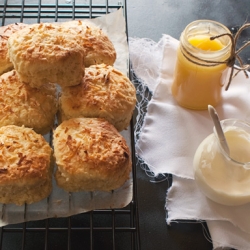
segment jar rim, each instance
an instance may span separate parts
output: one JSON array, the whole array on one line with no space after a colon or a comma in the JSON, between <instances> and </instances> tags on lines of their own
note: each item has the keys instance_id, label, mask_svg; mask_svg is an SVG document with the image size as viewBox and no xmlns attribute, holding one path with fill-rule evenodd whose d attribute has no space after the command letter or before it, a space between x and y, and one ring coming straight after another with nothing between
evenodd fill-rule
<instances>
[{"instance_id":1,"label":"jar rim","mask_svg":"<svg viewBox=\"0 0 250 250\"><path fill-rule=\"evenodd\" d=\"M224 131L225 126L227 126L231 125L232 126L236 124L241 124L245 126L249 127L249 131L250 129L250 123L246 121L239 119L229 118L228 119L220 120L223 131ZM219 146L225 156L229 159L236 164L248 169L250 169L250 161L248 162L241 162L236 160L232 158L228 154L219 143ZM213 130L216 137L219 141L219 139L217 135L215 127L213 127Z\"/></svg>"},{"instance_id":2,"label":"jar rim","mask_svg":"<svg viewBox=\"0 0 250 250\"><path fill-rule=\"evenodd\" d=\"M181 40L182 42L187 39L182 39L183 38L187 36L187 35L191 33L189 32L196 29L199 30L198 28L205 27L206 24L208 31L209 29L209 32L212 27L214 29L212 30L219 29L223 30L223 33L221 32L222 33L217 32L217 33L210 36L213 36L222 34L226 33L231 34L230 30L223 24L213 20L202 19L200 20L196 20L188 24L181 34ZM224 35L224 39L228 41L223 45L226 45L222 48L223 49L211 51L213 50L208 51L198 48L187 41L185 42L185 46L189 47L191 49L196 53L200 53L204 55L212 55L217 56L218 54L223 55L226 53L231 51L232 42L230 38L225 36Z\"/></svg>"}]
</instances>

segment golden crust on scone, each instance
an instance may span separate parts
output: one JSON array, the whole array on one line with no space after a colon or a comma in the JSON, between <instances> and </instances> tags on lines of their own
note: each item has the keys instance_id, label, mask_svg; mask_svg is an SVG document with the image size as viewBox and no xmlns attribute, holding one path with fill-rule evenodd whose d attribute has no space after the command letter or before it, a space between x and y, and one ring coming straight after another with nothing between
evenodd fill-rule
<instances>
[{"instance_id":1,"label":"golden crust on scone","mask_svg":"<svg viewBox=\"0 0 250 250\"><path fill-rule=\"evenodd\" d=\"M78 44L78 37L79 35L75 30L57 25L40 23L31 25L21 30L16 32L10 36L8 41L9 57L19 75L21 81L28 84L33 87L39 87L46 82L57 83L62 86L71 86L79 84L84 74L84 61L85 51L83 47Z\"/></svg>"},{"instance_id":2,"label":"golden crust on scone","mask_svg":"<svg viewBox=\"0 0 250 250\"><path fill-rule=\"evenodd\" d=\"M110 191L121 187L129 178L131 167L130 150L125 140L113 126L105 120L100 118L74 118L63 122L57 127L53 134L54 153L57 165L57 168L55 176L58 186L69 192L74 192L82 190L87 191Z\"/></svg>"},{"instance_id":3,"label":"golden crust on scone","mask_svg":"<svg viewBox=\"0 0 250 250\"><path fill-rule=\"evenodd\" d=\"M10 61L8 55L8 42L9 36L17 31L22 29L28 25L21 23L13 23L15 24L10 24L5 26L1 26L0 29L0 75L8 71L13 69L13 65Z\"/></svg>"},{"instance_id":4,"label":"golden crust on scone","mask_svg":"<svg viewBox=\"0 0 250 250\"><path fill-rule=\"evenodd\" d=\"M53 127L54 123L55 115L57 111L57 97L56 88L54 84L48 83L43 85L39 88L33 88L26 84L22 83L19 79L15 69L0 76L0 127L7 125L13 125L29 127L34 129L38 133L45 134L49 132Z\"/></svg>"},{"instance_id":5,"label":"golden crust on scone","mask_svg":"<svg viewBox=\"0 0 250 250\"><path fill-rule=\"evenodd\" d=\"M63 88L59 98L59 121L63 121L75 117L99 117L104 118L114 125L118 131L122 131L123 129L127 128L131 119L136 102L136 93L134 85L131 82L123 73L110 66L103 64L95 65L86 68L84 77L80 85L71 87Z\"/></svg>"},{"instance_id":6,"label":"golden crust on scone","mask_svg":"<svg viewBox=\"0 0 250 250\"><path fill-rule=\"evenodd\" d=\"M51 160L52 150L48 143L45 140L42 135L36 134L32 129L11 125L0 128L0 202L8 204L13 203L19 205L26 203L28 204L39 201L47 197L50 193L52 189L52 168L53 166Z\"/></svg>"},{"instance_id":7,"label":"golden crust on scone","mask_svg":"<svg viewBox=\"0 0 250 250\"><path fill-rule=\"evenodd\" d=\"M116 59L116 52L114 46L112 42L104 31L92 23L85 21L78 20L75 20L62 23L62 26L68 27L77 31L81 36L80 45L84 48L86 52L85 61L85 67L89 67L91 65L104 63L108 65L113 65Z\"/></svg>"}]
</instances>

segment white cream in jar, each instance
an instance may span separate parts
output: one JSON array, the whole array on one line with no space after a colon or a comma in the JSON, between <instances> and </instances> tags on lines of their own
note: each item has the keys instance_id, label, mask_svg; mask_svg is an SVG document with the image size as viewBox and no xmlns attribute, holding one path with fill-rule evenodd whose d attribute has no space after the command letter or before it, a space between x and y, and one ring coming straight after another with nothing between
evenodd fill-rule
<instances>
[{"instance_id":1,"label":"white cream in jar","mask_svg":"<svg viewBox=\"0 0 250 250\"><path fill-rule=\"evenodd\" d=\"M224 133L227 140L230 151L230 156L221 148L215 132L204 139L197 149L194 158L193 166L195 179L200 189L207 197L216 202L225 205L233 206L240 205L250 202L250 125L240 120L228 119L221 122Z\"/></svg>"}]
</instances>

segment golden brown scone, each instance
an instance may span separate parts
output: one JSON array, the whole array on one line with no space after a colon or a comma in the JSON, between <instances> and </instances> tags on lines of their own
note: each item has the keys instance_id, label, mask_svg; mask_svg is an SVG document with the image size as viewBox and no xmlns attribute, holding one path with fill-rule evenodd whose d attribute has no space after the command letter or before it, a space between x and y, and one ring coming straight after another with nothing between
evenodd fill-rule
<instances>
[{"instance_id":1,"label":"golden brown scone","mask_svg":"<svg viewBox=\"0 0 250 250\"><path fill-rule=\"evenodd\" d=\"M0 29L0 75L8 71L13 69L13 65L10 61L8 55L8 42L9 36L17 31L22 29L28 25L21 23L13 23L15 24L10 24L5 26L1 26Z\"/></svg>"},{"instance_id":2,"label":"golden brown scone","mask_svg":"<svg viewBox=\"0 0 250 250\"><path fill-rule=\"evenodd\" d=\"M92 23L85 21L78 20L75 20L62 23L62 26L68 27L76 30L81 36L81 41L80 43L86 51L85 62L85 67L89 67L91 65L104 63L108 65L113 65L116 59L116 52L114 46L112 42L104 31Z\"/></svg>"},{"instance_id":3,"label":"golden brown scone","mask_svg":"<svg viewBox=\"0 0 250 250\"><path fill-rule=\"evenodd\" d=\"M76 31L57 25L40 23L42 24L34 24L14 33L10 36L8 41L9 57L19 75L21 81L28 84L33 87L39 87L46 82L57 83L62 86L71 86L79 84L84 74L84 58L85 52L83 47L78 44L77 36L79 36Z\"/></svg>"},{"instance_id":4,"label":"golden brown scone","mask_svg":"<svg viewBox=\"0 0 250 250\"><path fill-rule=\"evenodd\" d=\"M19 79L15 69L0 76L0 127L7 125L13 125L29 127L34 129L38 133L44 134L48 133L53 126L56 112L57 112L57 99L56 88L54 84L48 83L43 85L39 88L33 88L26 84L22 83Z\"/></svg>"},{"instance_id":5,"label":"golden brown scone","mask_svg":"<svg viewBox=\"0 0 250 250\"><path fill-rule=\"evenodd\" d=\"M131 165L130 152L125 140L112 125L105 120L100 118L74 118L63 122L57 127L54 133L53 139L54 149L54 154L56 159L57 167L55 176L58 186L69 192L83 191L110 191L121 187L129 178L131 170Z\"/></svg>"},{"instance_id":6,"label":"golden brown scone","mask_svg":"<svg viewBox=\"0 0 250 250\"><path fill-rule=\"evenodd\" d=\"M52 150L48 143L45 140L42 135L37 134L30 128L19 127L14 125L0 127L0 202L8 204L11 203L18 205L28 204L39 201L47 197L50 193L52 189L52 164L51 160Z\"/></svg>"},{"instance_id":7,"label":"golden brown scone","mask_svg":"<svg viewBox=\"0 0 250 250\"><path fill-rule=\"evenodd\" d=\"M122 131L123 129L127 128L131 119L136 102L136 93L134 85L130 81L123 73L115 69L114 67L103 64L99 65L94 65L85 69L85 75L80 85L71 87L63 88L59 100L59 121L63 121L75 117L99 117L104 118L114 125L118 131Z\"/></svg>"}]
</instances>

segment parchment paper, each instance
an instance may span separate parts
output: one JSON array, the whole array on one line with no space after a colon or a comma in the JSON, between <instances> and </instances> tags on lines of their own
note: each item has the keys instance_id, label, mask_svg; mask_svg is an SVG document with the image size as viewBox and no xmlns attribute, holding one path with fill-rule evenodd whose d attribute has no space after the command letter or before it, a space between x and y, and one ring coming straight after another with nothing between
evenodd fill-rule
<instances>
[{"instance_id":1,"label":"parchment paper","mask_svg":"<svg viewBox=\"0 0 250 250\"><path fill-rule=\"evenodd\" d=\"M49 197L39 202L29 205L17 206L12 204L8 205L0 204L0 226L28 221L37 220L54 217L64 217L90 211L96 209L107 209L116 208L116 209L124 207L130 203L132 199L132 192L133 186L132 173L130 178L121 188L111 192L85 192L69 193L57 187L54 179L53 182L53 191ZM95 19L89 20L102 28L107 34L113 43L117 53L117 58L114 67L126 74L128 73L128 61L129 55L128 50L125 21L122 9L120 9L112 13ZM130 132L130 128L121 132L131 149ZM51 134L44 136L49 143L51 139Z\"/></svg>"}]
</instances>

